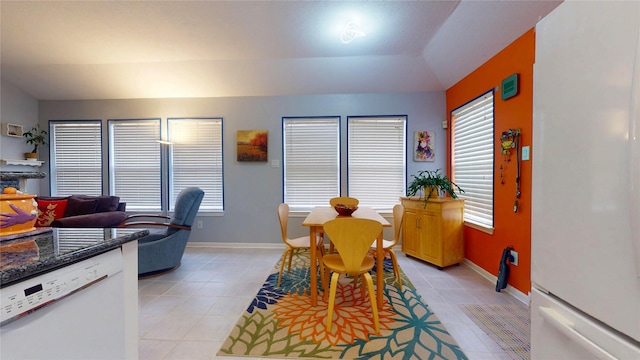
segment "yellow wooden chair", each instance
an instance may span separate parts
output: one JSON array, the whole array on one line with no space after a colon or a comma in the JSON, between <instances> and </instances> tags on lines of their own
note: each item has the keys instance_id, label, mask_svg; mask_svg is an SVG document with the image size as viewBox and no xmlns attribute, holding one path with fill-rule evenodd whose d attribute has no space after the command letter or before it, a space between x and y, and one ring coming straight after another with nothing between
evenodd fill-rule
<instances>
[{"instance_id":1,"label":"yellow wooden chair","mask_svg":"<svg viewBox=\"0 0 640 360\"><path fill-rule=\"evenodd\" d=\"M312 246L318 246L318 263L321 264L321 258L324 253L324 248L322 236L318 236L314 245L310 240L310 236L304 236L292 239L289 238L287 233L289 213L289 206L285 203L281 203L278 208L278 215L280 223L282 239L286 246L283 256L278 279L277 286L280 286L282 276L283 274L284 266L288 254L288 272L290 272L291 265L292 263L293 253L302 249L308 249Z\"/></svg>"},{"instance_id":2,"label":"yellow wooden chair","mask_svg":"<svg viewBox=\"0 0 640 360\"><path fill-rule=\"evenodd\" d=\"M367 285L376 333L380 331L377 306L372 277L369 272L374 267L374 259L368 255L371 244L371 239L376 237L382 232L382 224L374 220L354 218L337 218L324 224L324 231L334 244L338 253L324 255L322 261L325 267L324 282L324 294L328 293L326 286L330 288L326 328L330 333L332 324L337 285L340 274L349 274L356 278L362 275ZM327 280L332 270L330 285Z\"/></svg>"},{"instance_id":3,"label":"yellow wooden chair","mask_svg":"<svg viewBox=\"0 0 640 360\"><path fill-rule=\"evenodd\" d=\"M334 207L339 204L345 205L350 207L354 207L358 206L359 202L360 201L356 198L352 197L333 197L335 198L331 198L329 202L331 207ZM334 251L334 247L333 243L329 243L329 253L333 253Z\"/></svg>"},{"instance_id":4,"label":"yellow wooden chair","mask_svg":"<svg viewBox=\"0 0 640 360\"><path fill-rule=\"evenodd\" d=\"M394 236L393 240L389 240L383 239L383 249L385 257L388 255L390 256L392 262L394 274L396 276L400 290L402 290L402 282L398 264L396 255L392 248L398 243L401 235L401 231L404 209L402 205L398 204L393 207L394 231ZM376 250L376 240L374 240L371 246L371 250L374 251Z\"/></svg>"},{"instance_id":5,"label":"yellow wooden chair","mask_svg":"<svg viewBox=\"0 0 640 360\"><path fill-rule=\"evenodd\" d=\"M331 198L329 202L332 207L336 206L337 204L341 204L346 205L351 207L358 206L359 202L359 200L355 198L351 197L333 197L335 198Z\"/></svg>"}]
</instances>

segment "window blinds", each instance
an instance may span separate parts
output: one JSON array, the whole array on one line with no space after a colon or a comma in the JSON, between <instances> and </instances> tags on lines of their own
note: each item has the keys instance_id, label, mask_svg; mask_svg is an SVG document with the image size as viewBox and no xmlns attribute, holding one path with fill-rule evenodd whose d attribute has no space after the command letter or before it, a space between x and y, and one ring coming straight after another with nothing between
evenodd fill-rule
<instances>
[{"instance_id":1,"label":"window blinds","mask_svg":"<svg viewBox=\"0 0 640 360\"><path fill-rule=\"evenodd\" d=\"M493 228L493 195L494 151L494 113L493 92L489 92L452 112L453 124L453 174L454 182L466 191L459 196L465 199L464 214L464 220L488 228Z\"/></svg>"},{"instance_id":2,"label":"window blinds","mask_svg":"<svg viewBox=\"0 0 640 360\"><path fill-rule=\"evenodd\" d=\"M340 121L339 117L325 117L321 118L283 118L284 202L289 204L292 211L310 211L314 206L328 205L329 199L340 195L340 158L339 153Z\"/></svg>"},{"instance_id":3,"label":"window blinds","mask_svg":"<svg viewBox=\"0 0 640 360\"><path fill-rule=\"evenodd\" d=\"M51 195L66 196L75 194L102 195L102 154L101 121L74 121L72 122L50 122L51 162Z\"/></svg>"},{"instance_id":4,"label":"window blinds","mask_svg":"<svg viewBox=\"0 0 640 360\"><path fill-rule=\"evenodd\" d=\"M110 193L120 197L120 201L127 203L127 210L138 211L161 211L161 145L155 141L160 139L160 119L143 119L141 120L109 120L110 160Z\"/></svg>"},{"instance_id":5,"label":"window blinds","mask_svg":"<svg viewBox=\"0 0 640 360\"><path fill-rule=\"evenodd\" d=\"M405 195L406 179L406 116L400 117L348 117L348 195L359 199L359 204L372 207L380 211L391 211L394 205L399 203L399 198Z\"/></svg>"},{"instance_id":6,"label":"window blinds","mask_svg":"<svg viewBox=\"0 0 640 360\"><path fill-rule=\"evenodd\" d=\"M175 207L175 201L178 194L184 188L194 186L200 187L205 193L200 210L223 210L223 188L222 119L168 119L168 140L174 144L169 147L170 153L170 177L169 182L170 192L169 196L170 202L169 210L173 211Z\"/></svg>"}]
</instances>

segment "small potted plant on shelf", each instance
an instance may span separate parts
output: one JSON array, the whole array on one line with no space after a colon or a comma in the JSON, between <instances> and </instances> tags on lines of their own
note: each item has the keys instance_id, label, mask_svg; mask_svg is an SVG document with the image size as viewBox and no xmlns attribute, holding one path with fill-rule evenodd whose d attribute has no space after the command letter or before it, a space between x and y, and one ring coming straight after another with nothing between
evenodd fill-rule
<instances>
[{"instance_id":1,"label":"small potted plant on shelf","mask_svg":"<svg viewBox=\"0 0 640 360\"><path fill-rule=\"evenodd\" d=\"M46 145L46 138L48 134L46 130L40 128L39 123L30 130L23 133L23 136L26 138L25 143L29 145L34 145L32 152L25 153L25 158L28 160L37 160L38 156L37 153L39 145Z\"/></svg>"},{"instance_id":2,"label":"small potted plant on shelf","mask_svg":"<svg viewBox=\"0 0 640 360\"><path fill-rule=\"evenodd\" d=\"M435 170L421 170L416 175L412 175L413 179L407 189L407 196L415 196L417 195L425 199L425 206L427 201L433 196L438 196L441 194L448 195L454 199L458 197L456 191L462 193L465 191L452 181L445 175L440 173L440 169Z\"/></svg>"}]
</instances>

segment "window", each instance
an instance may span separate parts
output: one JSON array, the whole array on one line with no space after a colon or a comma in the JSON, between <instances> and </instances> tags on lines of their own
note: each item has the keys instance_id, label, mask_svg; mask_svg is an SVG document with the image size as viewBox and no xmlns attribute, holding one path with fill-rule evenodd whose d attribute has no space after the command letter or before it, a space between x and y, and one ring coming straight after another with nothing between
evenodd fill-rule
<instances>
[{"instance_id":1,"label":"window","mask_svg":"<svg viewBox=\"0 0 640 360\"><path fill-rule=\"evenodd\" d=\"M339 155L340 123L340 117L323 117L321 118L283 118L284 202L288 203L292 211L309 211L315 206L322 204L328 204L329 199L340 195L340 159Z\"/></svg>"},{"instance_id":2,"label":"window","mask_svg":"<svg viewBox=\"0 0 640 360\"><path fill-rule=\"evenodd\" d=\"M393 206L399 202L399 198L405 195L406 181L406 116L394 117L348 117L348 195L359 199L360 204L373 207L378 210L391 210Z\"/></svg>"},{"instance_id":3,"label":"window","mask_svg":"<svg viewBox=\"0 0 640 360\"><path fill-rule=\"evenodd\" d=\"M465 221L486 228L493 228L493 189L494 157L494 111L493 92L489 92L452 112L453 134L453 179L465 192L459 195L465 199L464 214Z\"/></svg>"},{"instance_id":4,"label":"window","mask_svg":"<svg viewBox=\"0 0 640 360\"><path fill-rule=\"evenodd\" d=\"M66 196L76 194L98 195L102 194L102 156L101 121L85 121L57 122L51 121L50 126L51 178L51 195Z\"/></svg>"},{"instance_id":5,"label":"window","mask_svg":"<svg viewBox=\"0 0 640 360\"><path fill-rule=\"evenodd\" d=\"M175 201L179 192L186 187L195 186L199 187L206 193L200 208L202 210L223 210L223 190L222 119L168 119L168 140L174 144L170 146L169 210L174 211Z\"/></svg>"},{"instance_id":6,"label":"window","mask_svg":"<svg viewBox=\"0 0 640 360\"><path fill-rule=\"evenodd\" d=\"M161 182L161 146L156 140L161 139L160 132L160 119L141 119L139 120L109 120L109 135L110 151L109 162L110 194L120 197L120 201L127 203L127 210L138 211L162 211Z\"/></svg>"}]
</instances>

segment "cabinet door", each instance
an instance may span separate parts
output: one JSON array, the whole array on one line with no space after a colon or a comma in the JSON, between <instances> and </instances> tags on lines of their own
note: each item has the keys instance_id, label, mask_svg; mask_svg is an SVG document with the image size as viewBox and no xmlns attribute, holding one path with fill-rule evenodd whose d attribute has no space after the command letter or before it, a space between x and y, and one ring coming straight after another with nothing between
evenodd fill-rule
<instances>
[{"instance_id":1,"label":"cabinet door","mask_svg":"<svg viewBox=\"0 0 640 360\"><path fill-rule=\"evenodd\" d=\"M420 241L421 245L421 254L424 259L439 266L442 266L442 252L443 246L442 242L441 225L440 227L441 218L439 214L427 210L420 218L419 223L421 237Z\"/></svg>"},{"instance_id":2,"label":"cabinet door","mask_svg":"<svg viewBox=\"0 0 640 360\"><path fill-rule=\"evenodd\" d=\"M406 209L403 218L403 233L402 248L405 253L416 256L419 256L418 245L419 244L418 239L419 234L417 213Z\"/></svg>"}]
</instances>

